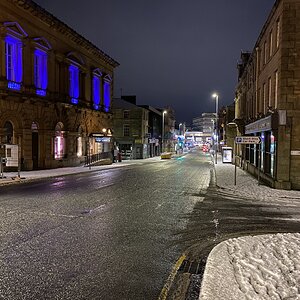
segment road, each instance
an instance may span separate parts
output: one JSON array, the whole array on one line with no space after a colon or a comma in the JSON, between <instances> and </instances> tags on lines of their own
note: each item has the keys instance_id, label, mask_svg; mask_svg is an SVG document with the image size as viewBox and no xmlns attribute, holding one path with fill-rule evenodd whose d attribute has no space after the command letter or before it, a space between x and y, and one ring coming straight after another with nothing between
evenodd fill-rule
<instances>
[{"instance_id":1,"label":"road","mask_svg":"<svg viewBox=\"0 0 300 300\"><path fill-rule=\"evenodd\" d=\"M185 235L190 229L187 225L196 204L202 202L209 183L213 167L209 156L195 152L179 158L170 160L159 160L153 163L142 162L138 165L104 171L60 177L31 183L0 187L0 299L12 300L41 299L157 299L165 281L177 259L187 246Z\"/></svg>"}]
</instances>

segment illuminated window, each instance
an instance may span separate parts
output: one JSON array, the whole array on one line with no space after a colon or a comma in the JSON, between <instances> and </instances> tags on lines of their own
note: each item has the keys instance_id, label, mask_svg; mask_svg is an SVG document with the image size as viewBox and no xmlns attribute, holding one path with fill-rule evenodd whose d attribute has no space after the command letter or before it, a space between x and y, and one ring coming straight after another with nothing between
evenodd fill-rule
<instances>
[{"instance_id":1,"label":"illuminated window","mask_svg":"<svg viewBox=\"0 0 300 300\"><path fill-rule=\"evenodd\" d=\"M104 109L107 113L110 109L111 101L111 82L107 80L104 80Z\"/></svg>"},{"instance_id":2,"label":"illuminated window","mask_svg":"<svg viewBox=\"0 0 300 300\"><path fill-rule=\"evenodd\" d=\"M22 75L22 45L21 41L17 39L10 36L5 37L5 45L6 67L6 77L8 81L8 88L12 89L19 90L21 89Z\"/></svg>"},{"instance_id":3,"label":"illuminated window","mask_svg":"<svg viewBox=\"0 0 300 300\"><path fill-rule=\"evenodd\" d=\"M63 158L65 154L65 141L64 134L62 130L63 129L63 125L62 123L58 123L56 126L55 130L54 147L54 158L58 160Z\"/></svg>"},{"instance_id":4,"label":"illuminated window","mask_svg":"<svg viewBox=\"0 0 300 300\"><path fill-rule=\"evenodd\" d=\"M76 104L78 104L79 92L79 69L77 66L71 65L69 67L69 95L71 98L71 103Z\"/></svg>"},{"instance_id":5,"label":"illuminated window","mask_svg":"<svg viewBox=\"0 0 300 300\"><path fill-rule=\"evenodd\" d=\"M38 49L37 48L34 52L34 82L36 89L36 94L40 96L46 96L46 91L48 83L47 63L48 59L47 53Z\"/></svg>"},{"instance_id":6,"label":"illuminated window","mask_svg":"<svg viewBox=\"0 0 300 300\"><path fill-rule=\"evenodd\" d=\"M81 157L83 152L82 151L83 144L81 135L80 137L77 138L77 157Z\"/></svg>"},{"instance_id":7,"label":"illuminated window","mask_svg":"<svg viewBox=\"0 0 300 300\"><path fill-rule=\"evenodd\" d=\"M100 89L101 79L98 75L94 74L93 77L93 103L94 109L98 110L100 107L100 99L101 101L100 93Z\"/></svg>"},{"instance_id":8,"label":"illuminated window","mask_svg":"<svg viewBox=\"0 0 300 300\"><path fill-rule=\"evenodd\" d=\"M129 136L130 134L130 129L129 125L125 124L123 127L123 136Z\"/></svg>"}]
</instances>

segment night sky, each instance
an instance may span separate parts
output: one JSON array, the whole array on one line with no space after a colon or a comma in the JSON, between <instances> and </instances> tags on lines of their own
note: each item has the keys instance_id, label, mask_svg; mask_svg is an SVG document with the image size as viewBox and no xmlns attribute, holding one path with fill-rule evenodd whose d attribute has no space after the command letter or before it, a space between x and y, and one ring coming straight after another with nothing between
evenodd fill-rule
<instances>
[{"instance_id":1,"label":"night sky","mask_svg":"<svg viewBox=\"0 0 300 300\"><path fill-rule=\"evenodd\" d=\"M89 40L121 64L115 71L115 85L114 96L119 97L122 89L122 95L136 95L138 104L145 104L157 107L169 105L175 109L177 122L185 122L190 123L192 118L198 116L203 112L215 112L215 103L211 95L214 91L218 91L220 105L227 105L233 102L235 88L237 81L237 72L236 67L241 51L252 51L256 41L273 5L275 0L155 0L36 0L37 3Z\"/></svg>"}]
</instances>

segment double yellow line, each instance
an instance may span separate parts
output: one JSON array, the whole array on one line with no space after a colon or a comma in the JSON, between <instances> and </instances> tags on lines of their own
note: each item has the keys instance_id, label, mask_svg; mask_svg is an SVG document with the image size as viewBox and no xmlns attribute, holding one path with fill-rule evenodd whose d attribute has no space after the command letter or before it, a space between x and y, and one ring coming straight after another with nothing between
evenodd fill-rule
<instances>
[{"instance_id":1,"label":"double yellow line","mask_svg":"<svg viewBox=\"0 0 300 300\"><path fill-rule=\"evenodd\" d=\"M186 254L182 254L180 258L178 259L176 263L173 267L171 272L168 277L160 294L158 300L166 300L170 289L171 287L178 270L182 263L186 258Z\"/></svg>"}]
</instances>

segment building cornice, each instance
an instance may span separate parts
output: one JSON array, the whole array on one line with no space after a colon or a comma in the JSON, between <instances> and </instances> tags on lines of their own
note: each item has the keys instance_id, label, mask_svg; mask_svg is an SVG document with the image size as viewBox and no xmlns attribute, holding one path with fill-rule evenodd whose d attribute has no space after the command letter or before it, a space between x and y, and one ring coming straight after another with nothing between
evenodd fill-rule
<instances>
[{"instance_id":1,"label":"building cornice","mask_svg":"<svg viewBox=\"0 0 300 300\"><path fill-rule=\"evenodd\" d=\"M74 30L54 16L43 8L31 0L7 0L32 14L33 16L38 18L49 26L49 27L66 36L75 43L83 47L95 56L103 60L107 63L114 67L119 66L119 63L112 58L96 46L91 42L79 34Z\"/></svg>"}]
</instances>

